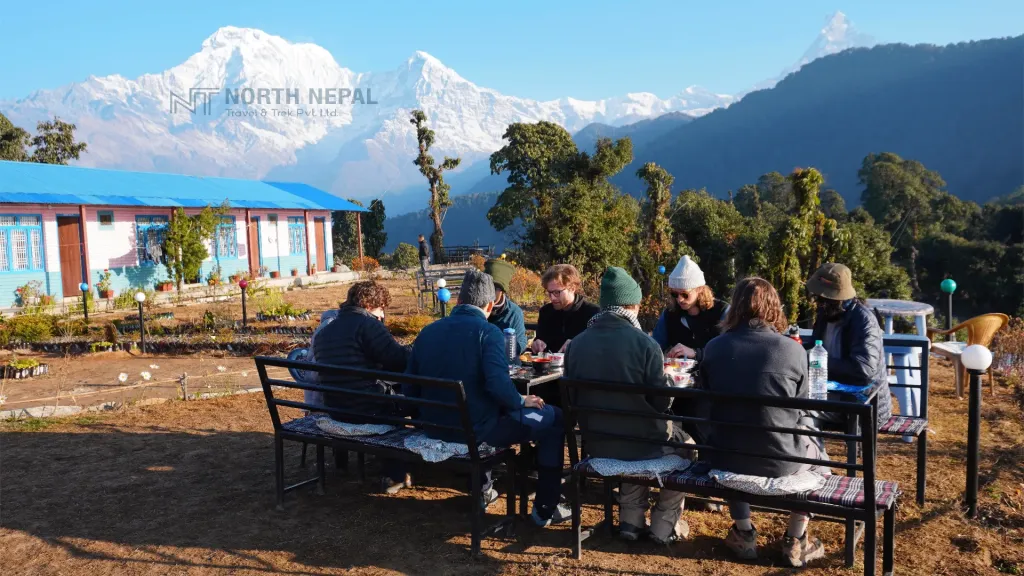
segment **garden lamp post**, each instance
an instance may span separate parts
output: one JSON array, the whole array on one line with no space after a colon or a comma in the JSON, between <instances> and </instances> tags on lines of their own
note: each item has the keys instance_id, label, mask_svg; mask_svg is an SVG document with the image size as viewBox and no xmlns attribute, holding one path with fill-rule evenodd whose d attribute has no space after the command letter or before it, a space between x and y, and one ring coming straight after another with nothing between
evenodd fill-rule
<instances>
[{"instance_id":1,"label":"garden lamp post","mask_svg":"<svg viewBox=\"0 0 1024 576\"><path fill-rule=\"evenodd\" d=\"M143 304L146 299L145 292L139 291L135 295L135 299L138 304L140 331L140 345L141 353L145 354L145 334L144 317Z\"/></svg>"},{"instance_id":2,"label":"garden lamp post","mask_svg":"<svg viewBox=\"0 0 1024 576\"><path fill-rule=\"evenodd\" d=\"M980 418L982 377L988 369L992 361L992 352L982 345L972 345L965 348L961 355L961 361L969 373L969 412L967 454L967 469L965 501L968 507L968 517L977 518L977 502L979 454L980 446Z\"/></svg>"},{"instance_id":3,"label":"garden lamp post","mask_svg":"<svg viewBox=\"0 0 1024 576\"><path fill-rule=\"evenodd\" d=\"M438 301L440 302L441 308L442 318L446 317L447 304L450 299L451 295L450 291L446 287L446 282L444 278L440 278L437 283L439 287L437 294Z\"/></svg>"},{"instance_id":4,"label":"garden lamp post","mask_svg":"<svg viewBox=\"0 0 1024 576\"><path fill-rule=\"evenodd\" d=\"M241 290L242 318L242 322L243 328L247 328L247 314L246 299L248 283L246 279L242 278L238 284Z\"/></svg>"},{"instance_id":5,"label":"garden lamp post","mask_svg":"<svg viewBox=\"0 0 1024 576\"><path fill-rule=\"evenodd\" d=\"M87 283L83 282L79 286L82 293L83 302L83 306L84 322L88 325L88 293L89 287Z\"/></svg>"},{"instance_id":6,"label":"garden lamp post","mask_svg":"<svg viewBox=\"0 0 1024 576\"><path fill-rule=\"evenodd\" d=\"M660 298L664 303L664 279L662 278L666 272L666 267L660 264L657 270L659 275L659 286Z\"/></svg>"},{"instance_id":7,"label":"garden lamp post","mask_svg":"<svg viewBox=\"0 0 1024 576\"><path fill-rule=\"evenodd\" d=\"M947 307L946 330L952 330L952 297L957 287L956 282L951 278L946 278L941 282L940 287L942 291L947 295ZM956 335L952 334L947 335L947 341L953 341Z\"/></svg>"}]
</instances>

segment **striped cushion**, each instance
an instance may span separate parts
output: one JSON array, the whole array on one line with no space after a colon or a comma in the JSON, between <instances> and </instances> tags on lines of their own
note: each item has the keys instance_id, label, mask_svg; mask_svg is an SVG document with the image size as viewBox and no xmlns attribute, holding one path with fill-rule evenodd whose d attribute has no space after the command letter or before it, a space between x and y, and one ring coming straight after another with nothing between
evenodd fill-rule
<instances>
[{"instance_id":1,"label":"striped cushion","mask_svg":"<svg viewBox=\"0 0 1024 576\"><path fill-rule=\"evenodd\" d=\"M864 505L865 492L863 478L835 475L825 476L825 484L820 488L813 491L787 495L786 498L851 507L860 507ZM705 473L698 474L693 471L709 467L699 462L684 471L671 473L662 479L666 488L679 488L681 492L689 488L725 488ZM888 481L875 481L875 497L877 509L885 509L891 507L900 493L898 482ZM577 468L587 472L593 472L586 459L577 464ZM625 482L630 477L620 477ZM650 480L644 477L645 482Z\"/></svg>"},{"instance_id":2,"label":"striped cushion","mask_svg":"<svg viewBox=\"0 0 1024 576\"><path fill-rule=\"evenodd\" d=\"M343 438L346 440L407 451L404 445L405 439L414 434L423 434L422 431L412 428L403 428L385 434ZM283 423L281 428L292 433L327 438L336 438L322 431L317 425L315 416L310 415ZM478 449L480 458L487 458L504 452L510 448L497 448L482 444ZM454 457L458 459L469 460L468 454Z\"/></svg>"},{"instance_id":3,"label":"striped cushion","mask_svg":"<svg viewBox=\"0 0 1024 576\"><path fill-rule=\"evenodd\" d=\"M879 433L897 435L904 435L917 436L927 429L929 422L925 419L914 417L896 415L892 417L879 428Z\"/></svg>"}]
</instances>

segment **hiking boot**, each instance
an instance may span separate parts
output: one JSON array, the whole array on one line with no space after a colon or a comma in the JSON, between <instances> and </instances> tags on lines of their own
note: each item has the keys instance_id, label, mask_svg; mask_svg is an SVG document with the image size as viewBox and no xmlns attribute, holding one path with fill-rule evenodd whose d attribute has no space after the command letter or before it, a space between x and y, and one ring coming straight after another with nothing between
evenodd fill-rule
<instances>
[{"instance_id":1,"label":"hiking boot","mask_svg":"<svg viewBox=\"0 0 1024 576\"><path fill-rule=\"evenodd\" d=\"M782 542L782 551L784 559L793 567L805 567L807 563L816 559L824 557L825 553L824 546L818 538L811 540L808 537L807 530L804 535L798 539L788 535L785 536Z\"/></svg>"},{"instance_id":2,"label":"hiking boot","mask_svg":"<svg viewBox=\"0 0 1024 576\"><path fill-rule=\"evenodd\" d=\"M685 539L689 536L690 530L687 520L680 518L676 523L672 534L665 539L660 538L651 533L650 538L655 544L668 545L681 540Z\"/></svg>"},{"instance_id":3,"label":"hiking boot","mask_svg":"<svg viewBox=\"0 0 1024 576\"><path fill-rule=\"evenodd\" d=\"M412 486L411 476L407 473L403 481L397 481L385 476L380 479L382 491L390 495L394 495L404 488L408 488Z\"/></svg>"},{"instance_id":4,"label":"hiking boot","mask_svg":"<svg viewBox=\"0 0 1024 576\"><path fill-rule=\"evenodd\" d=\"M725 540L727 547L739 558L743 560L755 560L757 557L757 548L756 544L757 536L757 532L755 528L748 531L740 531L734 523Z\"/></svg>"},{"instance_id":5,"label":"hiking boot","mask_svg":"<svg viewBox=\"0 0 1024 576\"><path fill-rule=\"evenodd\" d=\"M629 541L638 541L642 533L646 531L646 528L641 528L628 523L622 522L619 527L619 536L623 539Z\"/></svg>"},{"instance_id":6,"label":"hiking boot","mask_svg":"<svg viewBox=\"0 0 1024 576\"><path fill-rule=\"evenodd\" d=\"M572 519L572 510L568 505L560 503L551 510L550 513L546 513L535 504L531 516L531 520L539 527L545 527L554 524L558 524Z\"/></svg>"},{"instance_id":7,"label":"hiking boot","mask_svg":"<svg viewBox=\"0 0 1024 576\"><path fill-rule=\"evenodd\" d=\"M500 496L497 490L491 488L486 490L481 493L480 505L485 512L489 506L498 500Z\"/></svg>"}]
</instances>

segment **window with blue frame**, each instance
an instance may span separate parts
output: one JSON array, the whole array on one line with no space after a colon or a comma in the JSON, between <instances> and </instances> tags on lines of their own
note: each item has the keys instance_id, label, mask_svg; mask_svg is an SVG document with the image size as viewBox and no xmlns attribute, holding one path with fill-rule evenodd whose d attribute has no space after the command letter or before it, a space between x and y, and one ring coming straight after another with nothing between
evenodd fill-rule
<instances>
[{"instance_id":1,"label":"window with blue frame","mask_svg":"<svg viewBox=\"0 0 1024 576\"><path fill-rule=\"evenodd\" d=\"M40 271L44 269L42 237L42 228L41 217L37 215L0 215L0 272L17 272Z\"/></svg>"},{"instance_id":2,"label":"window with blue frame","mask_svg":"<svg viewBox=\"0 0 1024 576\"><path fill-rule=\"evenodd\" d=\"M305 255L307 250L306 241L306 225L305 220L301 217L288 217L289 244L289 251L290 255Z\"/></svg>"},{"instance_id":3,"label":"window with blue frame","mask_svg":"<svg viewBox=\"0 0 1024 576\"><path fill-rule=\"evenodd\" d=\"M138 261L140 266L150 266L166 263L166 258L163 252L163 244L169 224L168 216L136 216L136 241Z\"/></svg>"},{"instance_id":4,"label":"window with blue frame","mask_svg":"<svg viewBox=\"0 0 1024 576\"><path fill-rule=\"evenodd\" d=\"M215 239L215 254L217 259L226 258L237 258L237 230L234 216L222 216L220 222L217 227Z\"/></svg>"}]
</instances>

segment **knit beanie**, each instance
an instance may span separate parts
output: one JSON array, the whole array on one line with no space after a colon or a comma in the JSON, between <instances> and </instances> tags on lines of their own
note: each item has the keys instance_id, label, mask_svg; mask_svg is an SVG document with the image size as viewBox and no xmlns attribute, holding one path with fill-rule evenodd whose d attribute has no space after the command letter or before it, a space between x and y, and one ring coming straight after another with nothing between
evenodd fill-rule
<instances>
[{"instance_id":1,"label":"knit beanie","mask_svg":"<svg viewBox=\"0 0 1024 576\"><path fill-rule=\"evenodd\" d=\"M600 297L600 307L605 308L616 306L627 306L640 305L642 300L642 293L639 284L621 267L608 267L601 280Z\"/></svg>"},{"instance_id":2,"label":"knit beanie","mask_svg":"<svg viewBox=\"0 0 1024 576\"><path fill-rule=\"evenodd\" d=\"M505 260L495 259L491 259L486 262L484 268L484 272L492 276L496 288L508 294L515 268Z\"/></svg>"},{"instance_id":3,"label":"knit beanie","mask_svg":"<svg viewBox=\"0 0 1024 576\"><path fill-rule=\"evenodd\" d=\"M470 269L465 273L460 288L458 302L461 304L468 304L482 309L495 300L495 289L493 281L490 275L475 269Z\"/></svg>"},{"instance_id":4,"label":"knit beanie","mask_svg":"<svg viewBox=\"0 0 1024 576\"><path fill-rule=\"evenodd\" d=\"M684 255L679 261L669 277L669 288L675 290L692 290L706 284L704 274L700 268L688 255Z\"/></svg>"}]
</instances>

